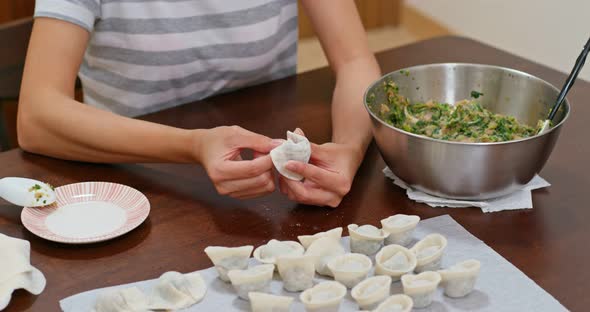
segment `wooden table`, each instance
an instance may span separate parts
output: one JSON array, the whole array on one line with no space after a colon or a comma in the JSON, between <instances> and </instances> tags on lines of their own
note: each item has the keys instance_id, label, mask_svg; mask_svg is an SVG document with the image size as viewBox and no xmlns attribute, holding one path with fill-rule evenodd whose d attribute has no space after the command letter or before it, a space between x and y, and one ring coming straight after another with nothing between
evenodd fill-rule
<instances>
[{"instance_id":1,"label":"wooden table","mask_svg":"<svg viewBox=\"0 0 590 312\"><path fill-rule=\"evenodd\" d=\"M559 143L541 175L553 184L548 190L534 191L534 209L530 210L484 214L477 209L434 209L408 200L401 189L392 185L381 173L384 164L375 147L371 146L354 182L351 192L337 209L320 208L297 205L277 193L261 199L242 202L217 195L202 169L196 166L156 164L150 165L97 165L62 161L14 150L0 154L0 176L19 176L32 177L58 185L83 181L110 181L129 185L145 193L152 205L151 215L139 228L117 239L92 245L72 246L49 242L32 235L20 224L20 209L4 203L0 204L0 233L29 240L32 246L32 263L44 273L48 282L45 291L37 297L22 291L16 291L8 311L55 311L60 299L90 289L154 278L169 270L185 272L206 268L212 265L202 251L208 245L259 245L272 238L295 240L297 235L308 234L352 223L377 224L381 218L397 213L418 214L424 219L448 213L469 231L500 253L570 309L580 311L590 306L590 275L588 268L590 253L586 240L590 238L590 210L586 206L585 199L590 188L590 146L584 128L590 109L585 100L590 99L590 83L578 81L568 97L573 103L573 113L564 128ZM286 130L300 126L314 142L326 142L330 137L330 101L334 80L327 68L289 78L146 116L146 120L187 128L208 127L237 124L272 137L283 137ZM427 41L380 53L378 57L384 72L418 64L440 62L471 62L501 65L525 71L560 86L567 76L554 70L468 39L453 37L447 37Z\"/></svg>"}]
</instances>

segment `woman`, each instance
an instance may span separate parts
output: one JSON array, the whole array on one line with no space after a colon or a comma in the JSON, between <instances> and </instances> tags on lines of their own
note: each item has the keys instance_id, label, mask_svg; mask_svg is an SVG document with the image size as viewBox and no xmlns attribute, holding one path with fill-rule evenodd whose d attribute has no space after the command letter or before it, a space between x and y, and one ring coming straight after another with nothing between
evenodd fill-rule
<instances>
[{"instance_id":1,"label":"woman","mask_svg":"<svg viewBox=\"0 0 590 312\"><path fill-rule=\"evenodd\" d=\"M21 147L27 151L65 159L95 162L160 162L197 163L203 165L219 193L242 199L265 195L275 189L269 152L278 143L265 136L248 131L237 126L186 130L138 120L131 117L204 98L213 94L295 74L297 31L297 3L293 0L199 0L37 0L34 25L22 84L18 116L18 136ZM304 176L304 183L280 178L280 190L294 200L305 204L337 206L348 191L370 140L369 120L361 104L364 88L380 75L379 67L368 49L366 37L353 0L300 1L311 20L337 79L332 106L333 132L332 142L313 146L311 164L291 162L287 168ZM85 105L73 99L76 75L82 79ZM240 149L251 149L263 156L250 160L240 160Z\"/></svg>"}]
</instances>

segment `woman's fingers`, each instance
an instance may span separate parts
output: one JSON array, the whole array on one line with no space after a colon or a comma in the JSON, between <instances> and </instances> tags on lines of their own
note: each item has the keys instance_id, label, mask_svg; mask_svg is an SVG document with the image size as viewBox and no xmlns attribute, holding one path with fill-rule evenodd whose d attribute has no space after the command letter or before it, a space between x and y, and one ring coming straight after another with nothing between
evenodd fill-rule
<instances>
[{"instance_id":1,"label":"woman's fingers","mask_svg":"<svg viewBox=\"0 0 590 312\"><path fill-rule=\"evenodd\" d=\"M273 180L266 185L255 189L250 189L232 193L228 194L231 197L239 199L247 199L259 197L273 193L275 189L275 186Z\"/></svg>"},{"instance_id":2,"label":"woman's fingers","mask_svg":"<svg viewBox=\"0 0 590 312\"><path fill-rule=\"evenodd\" d=\"M305 184L298 181L289 180L285 180L288 187L288 195L291 200L296 201L300 203L314 205L336 207L338 206L342 198L342 197L332 192L319 188L314 188L306 186Z\"/></svg>"},{"instance_id":3,"label":"woman's fingers","mask_svg":"<svg viewBox=\"0 0 590 312\"><path fill-rule=\"evenodd\" d=\"M240 179L245 179L258 176L272 169L273 165L272 161L269 155L265 155L251 160L225 160L211 172L209 174L213 181L226 181Z\"/></svg>"},{"instance_id":4,"label":"woman's fingers","mask_svg":"<svg viewBox=\"0 0 590 312\"><path fill-rule=\"evenodd\" d=\"M231 139L234 144L233 145L241 149L245 148L250 149L262 153L267 153L275 147L281 144L280 140L274 140L268 137L247 130L237 126L233 126L232 128L234 132Z\"/></svg>"},{"instance_id":5,"label":"woman's fingers","mask_svg":"<svg viewBox=\"0 0 590 312\"><path fill-rule=\"evenodd\" d=\"M289 161L286 165L287 169L302 176L306 179L316 183L319 187L336 192L340 195L345 195L350 190L350 185L345 180L343 176L335 172L324 169L311 164L293 161Z\"/></svg>"},{"instance_id":6,"label":"woman's fingers","mask_svg":"<svg viewBox=\"0 0 590 312\"><path fill-rule=\"evenodd\" d=\"M288 192L289 188L285 180L286 180L286 178L282 176L279 176L279 189L282 194L287 195L288 195Z\"/></svg>"},{"instance_id":7,"label":"woman's fingers","mask_svg":"<svg viewBox=\"0 0 590 312\"><path fill-rule=\"evenodd\" d=\"M267 189L273 191L275 187L273 175L270 171L268 171L256 176L249 178L233 180L228 180L219 182L215 184L217 190L219 194L226 195L235 194L239 194L259 191L263 189Z\"/></svg>"}]
</instances>

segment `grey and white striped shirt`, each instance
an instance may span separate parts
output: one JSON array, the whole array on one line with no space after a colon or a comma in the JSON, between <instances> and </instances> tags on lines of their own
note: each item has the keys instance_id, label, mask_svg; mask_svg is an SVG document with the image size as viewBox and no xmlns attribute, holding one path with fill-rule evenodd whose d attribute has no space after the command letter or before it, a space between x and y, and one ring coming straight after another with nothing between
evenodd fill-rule
<instances>
[{"instance_id":1,"label":"grey and white striped shirt","mask_svg":"<svg viewBox=\"0 0 590 312\"><path fill-rule=\"evenodd\" d=\"M219 93L284 77L295 73L297 53L297 0L36 0L35 16L55 18L79 25L92 34L79 73L83 85L84 101L88 104L128 116L135 116L198 100Z\"/></svg>"}]
</instances>

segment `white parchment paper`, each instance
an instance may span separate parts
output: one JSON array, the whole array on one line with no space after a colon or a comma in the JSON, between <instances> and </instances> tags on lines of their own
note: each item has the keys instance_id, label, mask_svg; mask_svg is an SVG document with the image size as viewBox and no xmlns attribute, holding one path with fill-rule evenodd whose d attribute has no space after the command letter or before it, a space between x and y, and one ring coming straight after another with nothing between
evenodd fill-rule
<instances>
[{"instance_id":1,"label":"white parchment paper","mask_svg":"<svg viewBox=\"0 0 590 312\"><path fill-rule=\"evenodd\" d=\"M493 311L497 312L506 311L527 311L546 312L567 311L565 307L513 265L488 246L468 232L448 215L445 215L421 221L414 234L415 241L431 233L440 233L448 238L448 246L443 259L443 267L447 267L457 262L473 258L481 261L482 266L479 278L474 291L464 298L455 299L444 296L440 287L431 306L423 309L415 309L415 311ZM199 271L209 287L207 293L202 302L182 311L250 311L249 302L238 298L231 285L218 279L214 267ZM137 286L148 295L155 280L149 280L140 282L88 291L60 300L60 307L66 312L90 311L94 304L97 294L107 289L122 288ZM304 311L303 305L299 300L299 293L290 293L283 290L280 281L276 275L271 285L271 293L295 297L291 311ZM340 307L340 311L358 311L358 307L348 292ZM401 293L402 289L399 281L392 284L392 294ZM348 236L341 239L348 250ZM317 283L325 279L316 276ZM255 264L257 260L251 259L251 264Z\"/></svg>"},{"instance_id":2,"label":"white parchment paper","mask_svg":"<svg viewBox=\"0 0 590 312\"><path fill-rule=\"evenodd\" d=\"M533 208L532 196L531 191L534 190L549 187L551 184L538 175L535 175L531 181L521 189L502 197L488 200L475 201L457 200L433 196L412 188L406 183L395 175L387 166L382 170L385 176L393 180L393 184L405 189L408 198L417 202L426 204L434 208L441 207L459 208L474 207L479 207L484 213L491 212L496 212L506 210L510 210L529 209Z\"/></svg>"}]
</instances>

